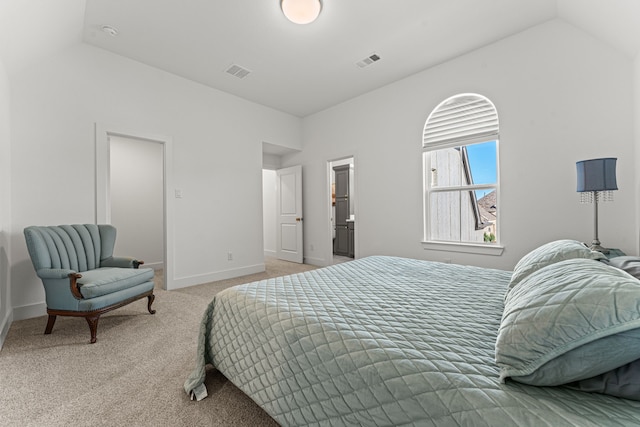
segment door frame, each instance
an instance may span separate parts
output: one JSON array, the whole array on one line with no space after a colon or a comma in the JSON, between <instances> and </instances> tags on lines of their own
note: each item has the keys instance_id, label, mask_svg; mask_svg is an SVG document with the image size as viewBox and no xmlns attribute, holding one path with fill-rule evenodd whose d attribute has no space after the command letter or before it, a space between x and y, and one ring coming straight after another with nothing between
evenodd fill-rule
<instances>
[{"instance_id":1,"label":"door frame","mask_svg":"<svg viewBox=\"0 0 640 427\"><path fill-rule=\"evenodd\" d=\"M327 240L325 256L325 265L329 266L334 264L333 259L333 224L332 220L333 212L331 200L332 196L331 181L331 176L333 164L348 159L353 159L354 169L354 175L353 179L354 193L351 197L354 209L354 215L356 219L356 223L354 229L354 259L358 258L359 249L358 240L358 228L357 224L358 220L358 173L357 158L355 154L351 154L326 160L325 178L326 182L325 189L326 187L325 201L327 208L326 212L327 214L326 220L327 228Z\"/></svg>"},{"instance_id":2,"label":"door frame","mask_svg":"<svg viewBox=\"0 0 640 427\"><path fill-rule=\"evenodd\" d=\"M170 136L157 135L100 123L95 123L96 159L96 180L95 219L97 224L104 223L109 224L111 220L110 177L110 148L109 137L114 136L150 141L161 144L163 155L163 234L164 247L163 274L164 272L163 289L168 290L173 288L173 267L174 263L173 252L169 248L174 248L173 235L174 226L173 209L173 200L170 196L169 191L173 182L173 142Z\"/></svg>"}]
</instances>

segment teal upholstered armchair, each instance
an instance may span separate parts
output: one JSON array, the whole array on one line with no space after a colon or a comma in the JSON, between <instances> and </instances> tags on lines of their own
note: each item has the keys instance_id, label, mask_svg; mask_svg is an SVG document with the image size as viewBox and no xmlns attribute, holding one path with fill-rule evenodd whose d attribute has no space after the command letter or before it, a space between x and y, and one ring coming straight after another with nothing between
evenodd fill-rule
<instances>
[{"instance_id":1,"label":"teal upholstered armchair","mask_svg":"<svg viewBox=\"0 0 640 427\"><path fill-rule=\"evenodd\" d=\"M144 262L126 257L113 257L116 234L116 229L110 225L81 224L77 225L43 226L31 226L24 229L27 247L37 275L42 281L45 289L48 318L45 334L51 334L57 315L66 316L84 317L89 325L91 336L91 343L95 343L98 322L100 315L144 297L148 298L147 310L152 314L156 313L151 308L154 298L153 270L149 268L137 268Z\"/></svg>"}]
</instances>

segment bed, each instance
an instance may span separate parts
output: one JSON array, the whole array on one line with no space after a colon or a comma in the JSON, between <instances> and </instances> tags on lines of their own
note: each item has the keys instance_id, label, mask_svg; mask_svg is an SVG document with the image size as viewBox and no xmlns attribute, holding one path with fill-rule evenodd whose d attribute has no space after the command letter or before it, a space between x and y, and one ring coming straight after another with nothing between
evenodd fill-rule
<instances>
[{"instance_id":1,"label":"bed","mask_svg":"<svg viewBox=\"0 0 640 427\"><path fill-rule=\"evenodd\" d=\"M640 400L632 398L639 388L610 386L612 373L626 365L625 374L637 383L639 368L632 363L640 357L640 281L622 270L606 265L604 257L573 241L563 240L546 244L524 257L513 272L384 256L374 256L302 273L236 286L217 293L205 312L200 327L196 366L184 385L185 391L198 400L206 396L205 378L207 364L216 368L283 426L304 425L330 426L349 425L393 426L402 425L437 426L619 426L640 425ZM571 291L580 278L591 284L600 275L609 288L598 286L604 293L587 296L587 306L598 312L606 312L606 300L611 299L615 313L605 313L601 322L595 314L585 315L585 308L569 304L587 291ZM583 363L586 356L597 353L597 362ZM566 320L577 309L580 321Z\"/></svg>"}]
</instances>

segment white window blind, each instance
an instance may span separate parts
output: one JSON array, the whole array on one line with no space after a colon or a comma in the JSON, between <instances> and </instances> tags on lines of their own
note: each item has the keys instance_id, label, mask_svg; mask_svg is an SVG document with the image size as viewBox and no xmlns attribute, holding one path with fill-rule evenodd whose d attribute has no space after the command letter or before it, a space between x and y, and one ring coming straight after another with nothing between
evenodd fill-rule
<instances>
[{"instance_id":1,"label":"white window blind","mask_svg":"<svg viewBox=\"0 0 640 427\"><path fill-rule=\"evenodd\" d=\"M478 139L484 139L489 140L497 137L499 128L498 117L495 107L488 99L480 95L472 94L464 94L448 98L432 111L425 125L423 140L423 147L436 147L458 141L466 141Z\"/></svg>"}]
</instances>

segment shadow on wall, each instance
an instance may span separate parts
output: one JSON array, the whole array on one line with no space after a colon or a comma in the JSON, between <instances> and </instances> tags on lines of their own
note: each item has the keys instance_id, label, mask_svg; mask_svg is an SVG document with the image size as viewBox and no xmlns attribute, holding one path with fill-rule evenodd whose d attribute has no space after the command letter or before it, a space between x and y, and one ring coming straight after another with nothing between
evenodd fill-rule
<instances>
[{"instance_id":1,"label":"shadow on wall","mask_svg":"<svg viewBox=\"0 0 640 427\"><path fill-rule=\"evenodd\" d=\"M11 240L11 246L13 257L10 270L10 296L13 306L13 321L46 315L46 306L44 288L41 281L37 276L27 251L25 238L22 231L5 237ZM16 301L35 301L24 305L16 305Z\"/></svg>"},{"instance_id":2,"label":"shadow on wall","mask_svg":"<svg viewBox=\"0 0 640 427\"><path fill-rule=\"evenodd\" d=\"M6 250L6 246L2 245L0 248L0 313L4 314L3 308L9 305L9 297L8 293L9 285L9 267L8 256ZM0 233L0 243L7 240L3 238L5 233ZM5 316L0 315L0 321Z\"/></svg>"},{"instance_id":3,"label":"shadow on wall","mask_svg":"<svg viewBox=\"0 0 640 427\"><path fill-rule=\"evenodd\" d=\"M4 232L0 232L0 349L4 341L5 335L8 331L11 319L8 314L12 311L9 287L10 286L9 279L9 263L7 251L8 242L7 233L3 231Z\"/></svg>"}]
</instances>

